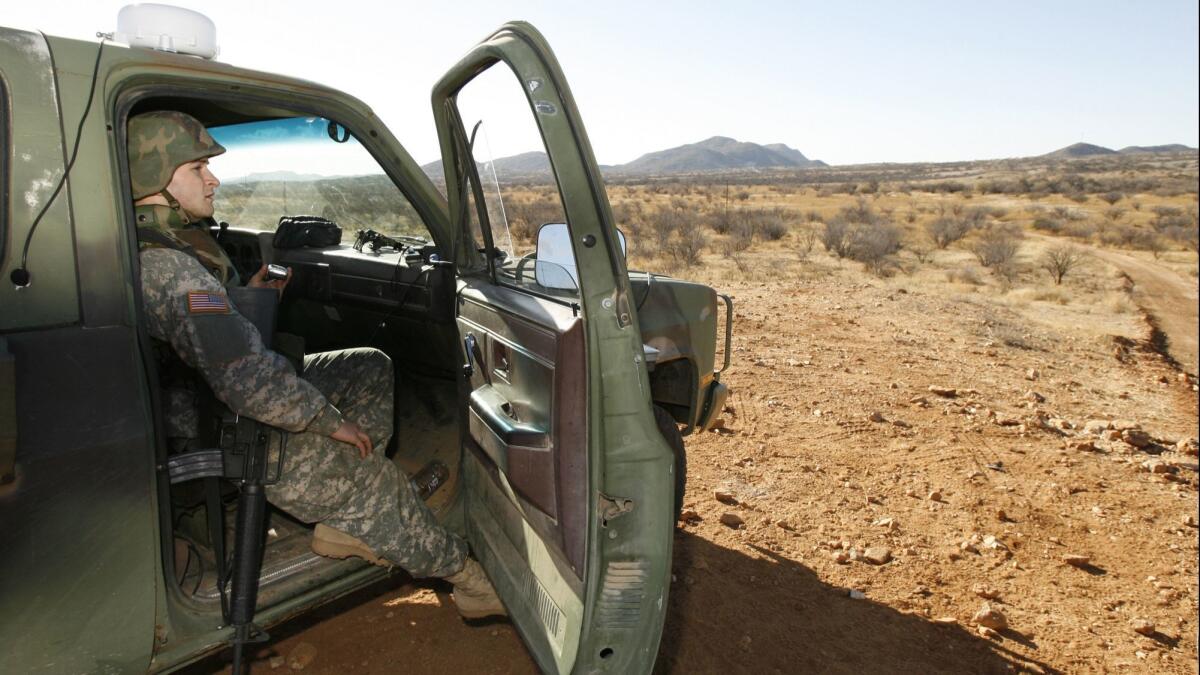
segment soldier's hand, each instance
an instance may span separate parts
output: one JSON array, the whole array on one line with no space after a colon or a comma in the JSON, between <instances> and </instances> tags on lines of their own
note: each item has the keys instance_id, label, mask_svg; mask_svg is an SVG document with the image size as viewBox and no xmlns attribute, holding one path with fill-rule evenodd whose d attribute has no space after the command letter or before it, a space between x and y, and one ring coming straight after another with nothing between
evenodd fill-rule
<instances>
[{"instance_id":1,"label":"soldier's hand","mask_svg":"<svg viewBox=\"0 0 1200 675\"><path fill-rule=\"evenodd\" d=\"M339 428L334 433L331 437L336 440L355 446L358 450L361 458L366 458L373 450L372 442L369 436L365 433L353 422L348 420L344 420Z\"/></svg>"},{"instance_id":2,"label":"soldier's hand","mask_svg":"<svg viewBox=\"0 0 1200 675\"><path fill-rule=\"evenodd\" d=\"M288 275L286 279L278 280L269 280L266 278L267 272L267 265L263 264L258 272L255 273L246 283L246 287L276 288L281 297L284 289L291 279L293 274L292 268L288 267Z\"/></svg>"}]
</instances>

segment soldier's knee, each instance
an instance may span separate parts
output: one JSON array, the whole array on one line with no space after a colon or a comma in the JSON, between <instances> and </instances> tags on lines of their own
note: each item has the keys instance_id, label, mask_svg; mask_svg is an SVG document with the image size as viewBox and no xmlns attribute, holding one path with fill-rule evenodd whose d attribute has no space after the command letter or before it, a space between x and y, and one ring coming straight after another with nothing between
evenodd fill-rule
<instances>
[{"instance_id":1,"label":"soldier's knee","mask_svg":"<svg viewBox=\"0 0 1200 675\"><path fill-rule=\"evenodd\" d=\"M386 353L381 350L373 348L368 348L369 355L367 357L372 366L387 374L390 378L393 372L393 364L391 359Z\"/></svg>"},{"instance_id":2,"label":"soldier's knee","mask_svg":"<svg viewBox=\"0 0 1200 675\"><path fill-rule=\"evenodd\" d=\"M354 361L356 366L366 371L381 374L385 374L390 378L393 371L393 366L391 358L381 350L369 347L359 347L346 350L346 356Z\"/></svg>"}]
</instances>

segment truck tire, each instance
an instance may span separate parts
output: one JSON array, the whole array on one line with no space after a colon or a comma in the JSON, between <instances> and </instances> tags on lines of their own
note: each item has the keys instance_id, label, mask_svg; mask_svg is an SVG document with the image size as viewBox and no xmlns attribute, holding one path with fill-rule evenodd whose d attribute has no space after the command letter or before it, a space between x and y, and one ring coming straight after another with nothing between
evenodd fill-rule
<instances>
[{"instance_id":1,"label":"truck tire","mask_svg":"<svg viewBox=\"0 0 1200 675\"><path fill-rule=\"evenodd\" d=\"M673 514L676 522L679 520L682 510L686 484L686 474L687 466L686 453L682 437L678 425L672 416L662 407L655 405L654 410L656 424L660 433L672 449L675 459L674 502Z\"/></svg>"}]
</instances>

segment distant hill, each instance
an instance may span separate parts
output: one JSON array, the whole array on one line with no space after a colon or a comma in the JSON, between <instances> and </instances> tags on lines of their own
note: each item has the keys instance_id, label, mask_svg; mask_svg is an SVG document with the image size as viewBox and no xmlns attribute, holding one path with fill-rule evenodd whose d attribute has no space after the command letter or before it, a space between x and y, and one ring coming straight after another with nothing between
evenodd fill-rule
<instances>
[{"instance_id":1,"label":"distant hill","mask_svg":"<svg viewBox=\"0 0 1200 675\"><path fill-rule=\"evenodd\" d=\"M799 151L782 144L761 145L720 136L716 136L700 142L645 154L629 163L613 167L612 170L624 173L651 174L662 174L744 169L792 168L803 168L827 166L824 162L809 159Z\"/></svg>"},{"instance_id":2,"label":"distant hill","mask_svg":"<svg viewBox=\"0 0 1200 675\"><path fill-rule=\"evenodd\" d=\"M1118 154L1115 150L1100 146L1082 142L1073 144L1043 155L1040 157L1053 158L1076 158Z\"/></svg>"},{"instance_id":3,"label":"distant hill","mask_svg":"<svg viewBox=\"0 0 1200 675\"><path fill-rule=\"evenodd\" d=\"M330 176L319 175L315 174L302 174L287 170L281 171L254 173L221 181L227 183L250 182L261 182L265 181L278 182L307 182L329 178Z\"/></svg>"},{"instance_id":4,"label":"distant hill","mask_svg":"<svg viewBox=\"0 0 1200 675\"><path fill-rule=\"evenodd\" d=\"M1130 146L1123 148L1118 151L1121 154L1165 154L1181 152L1196 152L1198 149L1181 144L1168 144L1166 145L1144 146Z\"/></svg>"},{"instance_id":5,"label":"distant hill","mask_svg":"<svg viewBox=\"0 0 1200 675\"><path fill-rule=\"evenodd\" d=\"M726 137L717 136L700 142L646 154L627 164L600 166L603 173L642 174L666 174L745 169L794 168L825 167L829 165L819 160L810 160L800 151L780 143L765 145L739 141ZM533 151L494 160L495 170L502 179L531 176L550 173L550 165L544 152ZM422 166L424 173L437 179L442 176L442 162L438 160Z\"/></svg>"},{"instance_id":6,"label":"distant hill","mask_svg":"<svg viewBox=\"0 0 1200 675\"><path fill-rule=\"evenodd\" d=\"M1049 153L1039 156L1046 158L1078 158L1102 156L1121 154L1125 155L1138 154L1169 154L1183 152L1196 152L1197 149L1181 144L1172 144L1149 146L1129 146L1117 151L1101 146L1082 142L1073 144Z\"/></svg>"},{"instance_id":7,"label":"distant hill","mask_svg":"<svg viewBox=\"0 0 1200 675\"><path fill-rule=\"evenodd\" d=\"M524 176L536 176L550 173L551 168L546 153L539 151L532 151L494 160L494 169L497 175L502 179ZM444 177L441 159L421 166L424 172L429 176L436 179L440 179ZM477 166L482 178L487 172L483 163Z\"/></svg>"}]
</instances>

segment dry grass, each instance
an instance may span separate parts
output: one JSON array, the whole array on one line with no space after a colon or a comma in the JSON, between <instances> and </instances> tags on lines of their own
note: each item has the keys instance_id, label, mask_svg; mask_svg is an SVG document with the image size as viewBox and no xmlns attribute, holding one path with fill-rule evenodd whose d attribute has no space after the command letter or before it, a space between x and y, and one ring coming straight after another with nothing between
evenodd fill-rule
<instances>
[{"instance_id":1,"label":"dry grass","mask_svg":"<svg viewBox=\"0 0 1200 675\"><path fill-rule=\"evenodd\" d=\"M1069 161L1016 160L938 165L863 166L796 172L608 179L608 194L615 220L629 239L629 267L669 273L719 286L731 279L761 281L788 279L801 282L827 274L865 274L864 279L890 276L910 289L1013 309L1050 323L1080 322L1101 331L1128 320L1135 307L1111 269L1096 260L1071 270L1057 287L1045 267L1049 249L1067 243L1086 246L1117 246L1170 268L1186 278L1197 278L1197 254L1184 232L1196 230L1197 159L1177 156L1165 159L1124 157ZM543 202L557 201L556 189L527 185L511 189L520 221L513 230L518 237L532 236L539 216L554 210ZM841 228L845 247L823 247L822 235ZM990 243L1003 249L998 257L980 247Z\"/></svg>"}]
</instances>

